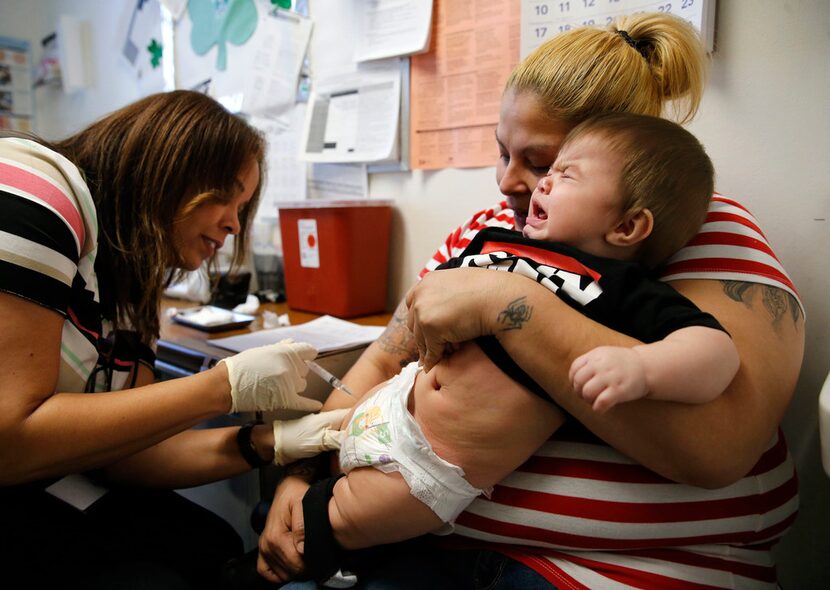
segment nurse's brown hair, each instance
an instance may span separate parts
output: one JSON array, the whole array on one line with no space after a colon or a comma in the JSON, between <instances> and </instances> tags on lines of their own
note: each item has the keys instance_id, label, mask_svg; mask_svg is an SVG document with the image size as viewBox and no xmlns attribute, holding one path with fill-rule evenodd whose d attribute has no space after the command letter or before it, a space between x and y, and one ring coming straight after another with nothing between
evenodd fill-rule
<instances>
[{"instance_id":1,"label":"nurse's brown hair","mask_svg":"<svg viewBox=\"0 0 830 590\"><path fill-rule=\"evenodd\" d=\"M158 336L158 308L162 293L180 262L174 240L174 226L196 206L206 201L226 201L238 192L238 175L255 160L260 166L260 182L250 202L240 213L241 230L234 240L234 261L238 263L245 254L250 224L257 206L264 167L265 143L260 133L208 96L193 91L176 91L149 96L110 114L75 134L50 146L76 164L84 175L96 205L99 230L99 251L96 263L105 315L114 321L117 327L136 330L146 343Z\"/></svg>"}]
</instances>

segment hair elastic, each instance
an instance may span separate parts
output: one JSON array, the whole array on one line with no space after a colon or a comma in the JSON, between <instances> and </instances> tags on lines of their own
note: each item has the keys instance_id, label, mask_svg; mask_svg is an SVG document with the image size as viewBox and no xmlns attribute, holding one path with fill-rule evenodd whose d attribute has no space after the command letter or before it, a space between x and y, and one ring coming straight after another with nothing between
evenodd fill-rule
<instances>
[{"instance_id":1,"label":"hair elastic","mask_svg":"<svg viewBox=\"0 0 830 590\"><path fill-rule=\"evenodd\" d=\"M636 41L631 37L627 31L623 30L617 30L616 33L625 40L628 44L630 46L638 51L644 59L648 60L647 50L650 44L649 41L641 39Z\"/></svg>"}]
</instances>

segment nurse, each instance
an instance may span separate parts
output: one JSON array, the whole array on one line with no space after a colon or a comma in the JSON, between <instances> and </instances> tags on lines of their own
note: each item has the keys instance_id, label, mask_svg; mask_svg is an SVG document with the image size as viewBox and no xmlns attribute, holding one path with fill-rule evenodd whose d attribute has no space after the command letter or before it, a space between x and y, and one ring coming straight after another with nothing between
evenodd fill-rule
<instances>
[{"instance_id":1,"label":"nurse","mask_svg":"<svg viewBox=\"0 0 830 590\"><path fill-rule=\"evenodd\" d=\"M158 311L162 290L176 271L196 269L212 257L230 235L235 237L234 257L237 264L245 250L249 225L257 206L263 175L264 140L255 130L208 97L195 92L179 91L151 96L115 112L70 137L52 144L33 137L0 137L0 484L0 575L38 586L118 588L127 577L135 587L214 587L222 562L242 552L242 541L226 522L169 490L235 477L274 460L276 429L281 460L286 462L324 450L322 433L342 419L343 411L303 417L302 428L266 425L192 430L193 426L225 413L280 409L317 411L321 403L300 396L314 348L290 341L244 352L190 377L153 384L154 343L159 333ZM53 483L78 497L104 483L113 489L83 511L50 495Z\"/></svg>"}]
</instances>

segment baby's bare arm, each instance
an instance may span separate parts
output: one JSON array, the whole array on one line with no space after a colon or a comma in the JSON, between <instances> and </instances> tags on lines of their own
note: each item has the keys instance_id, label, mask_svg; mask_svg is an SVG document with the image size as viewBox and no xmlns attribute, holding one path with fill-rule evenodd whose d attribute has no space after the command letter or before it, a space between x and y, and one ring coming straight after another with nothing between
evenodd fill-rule
<instances>
[{"instance_id":1,"label":"baby's bare arm","mask_svg":"<svg viewBox=\"0 0 830 590\"><path fill-rule=\"evenodd\" d=\"M691 403L705 403L717 397L727 388L739 369L740 361L737 349L729 335L723 331L701 326L693 326L678 330L667 336L664 340L650 344L633 347L643 360L650 398Z\"/></svg>"},{"instance_id":2,"label":"baby's bare arm","mask_svg":"<svg viewBox=\"0 0 830 590\"><path fill-rule=\"evenodd\" d=\"M721 330L700 326L690 326L671 333L664 339L653 343L632 347L600 346L577 358L571 366L570 377L576 392L592 404L595 411L606 411L618 403L631 401L645 397L653 399L689 403L704 403L712 400L726 389L738 370L740 361L736 347L727 333Z\"/></svg>"}]
</instances>

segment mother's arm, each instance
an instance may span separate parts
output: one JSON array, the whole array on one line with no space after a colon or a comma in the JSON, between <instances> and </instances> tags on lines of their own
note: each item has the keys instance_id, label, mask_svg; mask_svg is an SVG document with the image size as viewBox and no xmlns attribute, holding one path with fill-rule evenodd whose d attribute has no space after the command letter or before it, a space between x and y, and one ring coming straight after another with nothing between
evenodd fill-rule
<instances>
[{"instance_id":1,"label":"mother's arm","mask_svg":"<svg viewBox=\"0 0 830 590\"><path fill-rule=\"evenodd\" d=\"M430 272L408 295L410 322L420 351L440 352L447 342L459 342L483 334L495 334L514 360L550 394L563 408L610 445L670 480L705 487L720 487L736 481L750 470L771 440L792 396L803 355L804 337L803 317L797 303L783 290L758 284L700 280L677 281L671 284L705 311L714 314L733 337L741 358L741 369L725 393L711 403L696 405L644 400L622 404L604 414L597 414L573 392L568 381L568 367L576 357L601 344L633 345L636 341L593 322L552 295L547 289L521 276L474 269L456 269L452 272Z\"/></svg>"}]
</instances>

